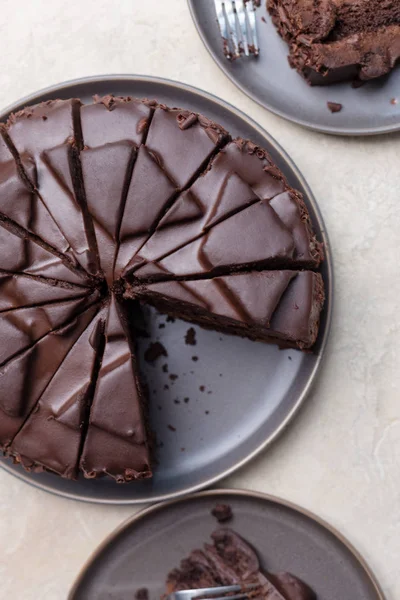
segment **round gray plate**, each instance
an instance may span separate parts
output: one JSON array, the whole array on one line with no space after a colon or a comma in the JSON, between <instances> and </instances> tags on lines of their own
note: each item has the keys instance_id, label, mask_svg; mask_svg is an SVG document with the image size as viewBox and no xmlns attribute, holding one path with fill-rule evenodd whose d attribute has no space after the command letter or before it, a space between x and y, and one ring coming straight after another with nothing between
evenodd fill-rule
<instances>
[{"instance_id":1,"label":"round gray plate","mask_svg":"<svg viewBox=\"0 0 400 600\"><path fill-rule=\"evenodd\" d=\"M220 32L216 18L213 0L188 0L191 13L202 40L216 62L228 77L246 94L269 110L285 118L312 129L332 134L351 135L369 135L396 131L400 129L400 68L396 69L389 77L368 83L355 90L348 82L325 87L310 87L297 72L290 68L287 58L288 54L288 46L279 36L267 12L265 0L257 10L257 26L260 48L260 56L256 59L251 57L229 62L223 54ZM343 110L339 113L331 114L327 106L328 101L343 103ZM393 98L398 98L398 105L390 104Z\"/></svg>"},{"instance_id":2,"label":"round gray plate","mask_svg":"<svg viewBox=\"0 0 400 600\"><path fill-rule=\"evenodd\" d=\"M319 239L325 243L326 257L323 267L327 298L315 354L306 354L292 350L280 351L277 347L203 330L196 327L197 346L185 345L184 337L189 325L183 322L166 323L166 318L153 312L147 315L151 338L140 340L140 351L145 351L151 340L159 339L168 351L168 358L161 357L153 366L142 361L144 373L149 384L151 426L156 433L159 449L153 480L119 486L109 479L68 481L50 474L29 474L3 460L1 465L17 476L46 490L80 500L124 504L165 500L209 486L244 464L274 440L297 412L316 376L328 336L332 305L332 266L328 243L322 219L312 194L299 172L278 144L253 121L231 106L199 90L177 83L160 79L131 76L113 76L92 78L62 84L25 99L1 114L0 120L4 120L8 112L45 99L78 97L87 102L96 94L134 95L140 97L153 97L172 106L187 107L200 112L223 124L232 134L243 136L268 149L293 186L303 191ZM168 374L162 370L163 364L168 364ZM179 376L171 380L170 374Z\"/></svg>"},{"instance_id":3,"label":"round gray plate","mask_svg":"<svg viewBox=\"0 0 400 600\"><path fill-rule=\"evenodd\" d=\"M168 572L193 550L208 542L211 532L219 526L210 512L217 502L227 503L232 507L234 516L227 525L248 540L257 551L263 568L272 571L289 571L306 581L317 594L318 600L383 600L383 594L368 567L352 546L337 532L326 523L303 509L273 497L242 491L223 490L202 493L177 502L162 504L143 511L125 523L106 539L83 569L69 596L69 600L133 600L136 589L148 588L150 600L158 600L165 591L164 583Z\"/></svg>"}]
</instances>

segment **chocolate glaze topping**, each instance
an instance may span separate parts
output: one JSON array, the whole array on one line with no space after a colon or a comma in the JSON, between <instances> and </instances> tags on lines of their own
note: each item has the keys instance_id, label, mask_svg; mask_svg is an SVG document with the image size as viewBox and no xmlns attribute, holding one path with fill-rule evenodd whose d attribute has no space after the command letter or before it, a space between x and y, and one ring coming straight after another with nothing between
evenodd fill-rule
<instances>
[{"instance_id":1,"label":"chocolate glaze topping","mask_svg":"<svg viewBox=\"0 0 400 600\"><path fill-rule=\"evenodd\" d=\"M323 282L316 270L323 256L301 195L290 187L265 150L243 139L233 140L221 126L190 110L171 108L153 101L107 96L84 106L78 99L49 101L13 114L0 129L0 327L4 343L0 350L0 444L6 454L31 471L47 470L67 478L108 476L120 483L151 476L145 395L136 358L134 323L140 315L140 302L153 304L161 310L211 328L302 349L311 347L316 338L323 299Z\"/></svg>"}]
</instances>

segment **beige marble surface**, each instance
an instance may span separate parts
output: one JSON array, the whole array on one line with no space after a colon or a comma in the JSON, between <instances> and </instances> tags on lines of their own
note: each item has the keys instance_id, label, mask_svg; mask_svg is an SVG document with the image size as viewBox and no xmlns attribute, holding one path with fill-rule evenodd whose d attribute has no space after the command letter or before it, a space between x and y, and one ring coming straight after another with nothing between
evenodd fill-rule
<instances>
[{"instance_id":1,"label":"beige marble surface","mask_svg":"<svg viewBox=\"0 0 400 600\"><path fill-rule=\"evenodd\" d=\"M400 599L400 372L399 368L400 290L398 241L400 229L400 135L364 139L340 139L309 132L266 112L234 87L212 61L194 30L185 0L147 2L136 0L63 2L59 0L35 0L31 2L2 0L0 26L1 82L0 107L45 86L79 76L110 73L135 73L159 75L196 85L214 93L245 111L276 137L298 165L318 198L331 239L336 271L334 323L324 370L314 393L291 429L270 451L221 485L254 489L280 495L320 514L343 532L365 556L377 574L389 600ZM63 600L83 562L109 532L138 509L87 505L56 497L30 487L0 470L0 598L16 600Z\"/></svg>"}]
</instances>

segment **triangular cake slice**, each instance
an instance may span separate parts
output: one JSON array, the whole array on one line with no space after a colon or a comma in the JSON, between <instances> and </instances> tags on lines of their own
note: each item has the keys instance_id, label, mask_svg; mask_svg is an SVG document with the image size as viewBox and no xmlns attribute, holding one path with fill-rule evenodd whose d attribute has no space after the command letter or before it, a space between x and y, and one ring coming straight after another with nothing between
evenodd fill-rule
<instances>
[{"instance_id":1,"label":"triangular cake slice","mask_svg":"<svg viewBox=\"0 0 400 600\"><path fill-rule=\"evenodd\" d=\"M95 478L107 475L120 482L146 478L151 476L150 458L143 409L144 399L139 380L132 340L127 335L127 321L122 308L112 295L106 329L106 341L104 353L91 408L89 425L79 466L87 478Z\"/></svg>"},{"instance_id":2,"label":"triangular cake slice","mask_svg":"<svg viewBox=\"0 0 400 600\"><path fill-rule=\"evenodd\" d=\"M258 557L254 549L241 537L230 529L225 528L214 531L211 535L212 543L206 543L202 549L192 551L188 557L182 560L180 567L173 570L168 574L166 583L167 593L172 593L182 590L197 589L230 585L236 585L255 584L255 588L251 593L251 597L257 600L316 600L315 594L304 582L288 572L268 573L261 569Z\"/></svg>"},{"instance_id":3,"label":"triangular cake slice","mask_svg":"<svg viewBox=\"0 0 400 600\"><path fill-rule=\"evenodd\" d=\"M14 225L7 221L0 221L0 246L2 250L0 257L0 269L12 273L20 273L38 276L66 282L81 286L87 285L89 281L86 277L71 267L69 262L45 248L29 237L23 229Z\"/></svg>"},{"instance_id":4,"label":"triangular cake slice","mask_svg":"<svg viewBox=\"0 0 400 600\"><path fill-rule=\"evenodd\" d=\"M80 117L83 145L92 148L126 140L131 142L138 146L142 143L146 135L153 111L152 107L147 103L141 100L129 97L121 97L108 95L103 97L95 96L93 104L83 104L80 109Z\"/></svg>"},{"instance_id":5,"label":"triangular cake slice","mask_svg":"<svg viewBox=\"0 0 400 600\"><path fill-rule=\"evenodd\" d=\"M59 327L64 323L68 322L85 309L92 300L94 295L81 298L66 300L32 307L11 309L1 313L0 322L0 338L5 341L0 347L0 368L14 356L32 345L50 332Z\"/></svg>"},{"instance_id":6,"label":"triangular cake slice","mask_svg":"<svg viewBox=\"0 0 400 600\"><path fill-rule=\"evenodd\" d=\"M94 389L103 341L104 327L108 308L104 308L92 321L69 351L61 365L41 397L36 407L15 438L8 450L8 455L12 456L15 462L22 464L27 471L36 471L48 470L70 479L75 479L78 472L78 463L90 404Z\"/></svg>"},{"instance_id":7,"label":"triangular cake slice","mask_svg":"<svg viewBox=\"0 0 400 600\"><path fill-rule=\"evenodd\" d=\"M110 285L114 279L114 266L118 244L119 230L133 167L133 163L136 155L136 148L130 141L120 141L93 148L85 148L80 155L82 174L82 183L87 207L93 221L96 236L101 268L104 275Z\"/></svg>"},{"instance_id":8,"label":"triangular cake slice","mask_svg":"<svg viewBox=\"0 0 400 600\"><path fill-rule=\"evenodd\" d=\"M208 277L240 270L282 268L301 268L294 256L295 246L292 234L272 209L267 199L256 203L220 222L199 238L158 261L141 266L132 273L138 279L168 279L186 277Z\"/></svg>"},{"instance_id":9,"label":"triangular cake slice","mask_svg":"<svg viewBox=\"0 0 400 600\"><path fill-rule=\"evenodd\" d=\"M0 313L8 310L40 305L48 303L82 297L90 293L89 288L74 286L51 280L47 280L25 275L8 273L0 271Z\"/></svg>"},{"instance_id":10,"label":"triangular cake slice","mask_svg":"<svg viewBox=\"0 0 400 600\"><path fill-rule=\"evenodd\" d=\"M154 233L140 251L140 255L146 260L156 260L190 242L220 221L245 208L259 199L271 201L271 206L292 233L295 241L295 256L304 268L316 268L321 258L319 247L311 226L310 217L300 194L291 188L280 171L273 164L266 151L246 140L236 139L225 146L212 160L206 171L195 181L191 187L178 198L160 221Z\"/></svg>"},{"instance_id":11,"label":"triangular cake slice","mask_svg":"<svg viewBox=\"0 0 400 600\"><path fill-rule=\"evenodd\" d=\"M147 240L164 209L171 201L178 191L175 184L145 146L141 145L138 151L125 204L119 239L120 243L115 273L116 279L120 276L125 267Z\"/></svg>"},{"instance_id":12,"label":"triangular cake slice","mask_svg":"<svg viewBox=\"0 0 400 600\"><path fill-rule=\"evenodd\" d=\"M316 340L321 312L324 302L323 280L320 274L312 271L294 271L276 270L233 274L212 279L162 282L152 283L128 290L127 295L141 300L156 307L160 312L227 333L237 334L251 339L276 343L284 347L293 347L304 349L312 347Z\"/></svg>"},{"instance_id":13,"label":"triangular cake slice","mask_svg":"<svg viewBox=\"0 0 400 600\"><path fill-rule=\"evenodd\" d=\"M70 247L76 251L74 258L80 261L85 268L89 266L88 261L89 248L85 233L80 207L76 205L75 198L68 192L69 176L59 178L58 172L65 169L69 161L68 150L68 142L80 144L78 123L80 102L77 98L67 100L52 100L28 107L15 114L11 115L6 125L6 140L11 146L12 151L22 170L27 183L38 193L43 204L39 207L42 213L44 208L48 215L42 214L35 233L50 245L63 253L68 252ZM36 170L27 168L26 162L21 158L29 156ZM54 163L54 169L48 166Z\"/></svg>"},{"instance_id":14,"label":"triangular cake slice","mask_svg":"<svg viewBox=\"0 0 400 600\"><path fill-rule=\"evenodd\" d=\"M0 368L0 448L6 448L17 433L32 410L57 371L70 349L95 316L99 309L98 304L94 304L82 313L64 325L48 334L35 344Z\"/></svg>"},{"instance_id":15,"label":"triangular cake slice","mask_svg":"<svg viewBox=\"0 0 400 600\"><path fill-rule=\"evenodd\" d=\"M178 191L186 187L203 172L212 156L228 139L228 133L220 126L203 116L186 110L168 108L163 105L155 105L145 144L146 148L139 156L142 162L140 166L144 175L155 173L157 180L139 181L137 177L132 183L133 188L124 218L122 237L123 242L118 260L118 273L129 263L156 227L165 212L172 203ZM133 209L141 215L140 231L129 219ZM134 175L141 176L139 168ZM157 184L161 184L160 190L157 189Z\"/></svg>"}]
</instances>

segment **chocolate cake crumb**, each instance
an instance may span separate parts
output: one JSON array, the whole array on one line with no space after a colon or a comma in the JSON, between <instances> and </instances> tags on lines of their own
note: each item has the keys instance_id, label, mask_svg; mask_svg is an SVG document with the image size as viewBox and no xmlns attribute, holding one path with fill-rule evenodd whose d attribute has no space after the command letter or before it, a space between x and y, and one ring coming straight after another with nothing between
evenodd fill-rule
<instances>
[{"instance_id":1,"label":"chocolate cake crumb","mask_svg":"<svg viewBox=\"0 0 400 600\"><path fill-rule=\"evenodd\" d=\"M181 450L181 452L184 452L185 451L185 447L182 447Z\"/></svg>"},{"instance_id":2,"label":"chocolate cake crumb","mask_svg":"<svg viewBox=\"0 0 400 600\"><path fill-rule=\"evenodd\" d=\"M145 352L144 357L147 363L154 363L159 357L163 356L167 357L168 355L167 351L163 345L159 342L152 342L149 346Z\"/></svg>"},{"instance_id":3,"label":"chocolate cake crumb","mask_svg":"<svg viewBox=\"0 0 400 600\"><path fill-rule=\"evenodd\" d=\"M337 113L341 111L343 107L342 103L330 102L328 100L327 105L331 113Z\"/></svg>"},{"instance_id":4,"label":"chocolate cake crumb","mask_svg":"<svg viewBox=\"0 0 400 600\"><path fill-rule=\"evenodd\" d=\"M169 385L167 384L165 384L163 389L165 390L169 390Z\"/></svg>"},{"instance_id":5,"label":"chocolate cake crumb","mask_svg":"<svg viewBox=\"0 0 400 600\"><path fill-rule=\"evenodd\" d=\"M146 588L141 588L137 590L135 594L135 599L138 600L148 600L149 596L148 589Z\"/></svg>"},{"instance_id":6,"label":"chocolate cake crumb","mask_svg":"<svg viewBox=\"0 0 400 600\"><path fill-rule=\"evenodd\" d=\"M205 386L204 385L200 385L202 386L199 386L199 390L202 392L206 391L205 390Z\"/></svg>"},{"instance_id":7,"label":"chocolate cake crumb","mask_svg":"<svg viewBox=\"0 0 400 600\"><path fill-rule=\"evenodd\" d=\"M176 431L176 428L173 426L169 424L168 425L168 429L169 429L174 432Z\"/></svg>"},{"instance_id":8,"label":"chocolate cake crumb","mask_svg":"<svg viewBox=\"0 0 400 600\"><path fill-rule=\"evenodd\" d=\"M198 360L198 356L192 356L192 361L197 362Z\"/></svg>"},{"instance_id":9,"label":"chocolate cake crumb","mask_svg":"<svg viewBox=\"0 0 400 600\"><path fill-rule=\"evenodd\" d=\"M190 400L189 397L185 397L184 400L184 401L186 404L189 403Z\"/></svg>"},{"instance_id":10,"label":"chocolate cake crumb","mask_svg":"<svg viewBox=\"0 0 400 600\"><path fill-rule=\"evenodd\" d=\"M396 98L392 98L390 102L391 102L392 105L397 105L398 103L398 99Z\"/></svg>"},{"instance_id":11,"label":"chocolate cake crumb","mask_svg":"<svg viewBox=\"0 0 400 600\"><path fill-rule=\"evenodd\" d=\"M187 345L191 345L194 346L197 344L196 337L196 332L194 328L192 327L188 329L185 336L185 342Z\"/></svg>"},{"instance_id":12,"label":"chocolate cake crumb","mask_svg":"<svg viewBox=\"0 0 400 600\"><path fill-rule=\"evenodd\" d=\"M175 322L175 318L171 316L167 316L166 322L174 323Z\"/></svg>"},{"instance_id":13,"label":"chocolate cake crumb","mask_svg":"<svg viewBox=\"0 0 400 600\"><path fill-rule=\"evenodd\" d=\"M166 328L165 327L165 323L160 323L158 327L160 329Z\"/></svg>"},{"instance_id":14,"label":"chocolate cake crumb","mask_svg":"<svg viewBox=\"0 0 400 600\"><path fill-rule=\"evenodd\" d=\"M178 399L174 399L174 403L176 404L180 404L180 400Z\"/></svg>"},{"instance_id":15,"label":"chocolate cake crumb","mask_svg":"<svg viewBox=\"0 0 400 600\"><path fill-rule=\"evenodd\" d=\"M162 367L162 371L165 373L168 373L168 364L164 364Z\"/></svg>"},{"instance_id":16,"label":"chocolate cake crumb","mask_svg":"<svg viewBox=\"0 0 400 600\"><path fill-rule=\"evenodd\" d=\"M176 381L174 380L178 379L178 375L176 374L171 374L170 373L169 378L171 381Z\"/></svg>"},{"instance_id":17,"label":"chocolate cake crumb","mask_svg":"<svg viewBox=\"0 0 400 600\"><path fill-rule=\"evenodd\" d=\"M264 23L268 23L267 22L264 16L262 16L261 19Z\"/></svg>"},{"instance_id":18,"label":"chocolate cake crumb","mask_svg":"<svg viewBox=\"0 0 400 600\"><path fill-rule=\"evenodd\" d=\"M210 411L206 410L205 413L207 415L208 415Z\"/></svg>"},{"instance_id":19,"label":"chocolate cake crumb","mask_svg":"<svg viewBox=\"0 0 400 600\"><path fill-rule=\"evenodd\" d=\"M231 506L227 504L217 504L211 512L212 515L216 518L219 523L221 523L229 521L233 518L233 514Z\"/></svg>"}]
</instances>

